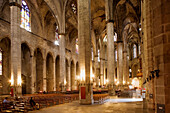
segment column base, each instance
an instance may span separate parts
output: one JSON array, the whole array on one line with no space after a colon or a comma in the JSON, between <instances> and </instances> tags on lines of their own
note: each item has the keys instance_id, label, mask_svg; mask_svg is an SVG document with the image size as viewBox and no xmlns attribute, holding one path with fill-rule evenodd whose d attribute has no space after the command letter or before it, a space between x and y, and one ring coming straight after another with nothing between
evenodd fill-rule
<instances>
[{"instance_id":1,"label":"column base","mask_svg":"<svg viewBox=\"0 0 170 113\"><path fill-rule=\"evenodd\" d=\"M87 84L83 83L85 84L80 84L79 89L79 103L82 105L90 105L94 103L93 96L93 92L92 87L93 89L93 84Z\"/></svg>"},{"instance_id":2,"label":"column base","mask_svg":"<svg viewBox=\"0 0 170 113\"><path fill-rule=\"evenodd\" d=\"M22 87L20 86L15 86L14 89L15 90L14 93L14 97L18 96L16 97L21 96L22 96Z\"/></svg>"},{"instance_id":3,"label":"column base","mask_svg":"<svg viewBox=\"0 0 170 113\"><path fill-rule=\"evenodd\" d=\"M108 88L108 92L110 96L112 96L116 95L115 92L116 86L114 85L109 85Z\"/></svg>"},{"instance_id":4,"label":"column base","mask_svg":"<svg viewBox=\"0 0 170 113\"><path fill-rule=\"evenodd\" d=\"M61 92L66 92L66 87L67 86L63 85L61 87Z\"/></svg>"}]
</instances>

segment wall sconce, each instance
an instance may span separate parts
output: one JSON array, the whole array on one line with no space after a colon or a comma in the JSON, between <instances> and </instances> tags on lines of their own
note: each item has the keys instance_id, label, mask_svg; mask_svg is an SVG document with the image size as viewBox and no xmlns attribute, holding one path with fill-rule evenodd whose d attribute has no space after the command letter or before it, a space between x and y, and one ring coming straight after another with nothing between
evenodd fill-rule
<instances>
[{"instance_id":1,"label":"wall sconce","mask_svg":"<svg viewBox=\"0 0 170 113\"><path fill-rule=\"evenodd\" d=\"M65 81L64 79L64 85L68 84L67 83L66 79Z\"/></svg>"},{"instance_id":2,"label":"wall sconce","mask_svg":"<svg viewBox=\"0 0 170 113\"><path fill-rule=\"evenodd\" d=\"M159 74L160 70L154 70L155 74L156 72L156 77L159 77Z\"/></svg>"},{"instance_id":3,"label":"wall sconce","mask_svg":"<svg viewBox=\"0 0 170 113\"><path fill-rule=\"evenodd\" d=\"M152 78L155 78L154 73L154 71L149 72L152 74Z\"/></svg>"},{"instance_id":4,"label":"wall sconce","mask_svg":"<svg viewBox=\"0 0 170 113\"><path fill-rule=\"evenodd\" d=\"M14 79L12 74L11 78L12 79L8 81L11 83L11 86L15 85L14 84Z\"/></svg>"},{"instance_id":5,"label":"wall sconce","mask_svg":"<svg viewBox=\"0 0 170 113\"><path fill-rule=\"evenodd\" d=\"M109 81L107 78L106 81L107 85Z\"/></svg>"},{"instance_id":6,"label":"wall sconce","mask_svg":"<svg viewBox=\"0 0 170 113\"><path fill-rule=\"evenodd\" d=\"M18 86L21 86L22 82L21 76L18 76L17 82Z\"/></svg>"},{"instance_id":7,"label":"wall sconce","mask_svg":"<svg viewBox=\"0 0 170 113\"><path fill-rule=\"evenodd\" d=\"M113 80L116 82L117 80L118 79Z\"/></svg>"}]
</instances>

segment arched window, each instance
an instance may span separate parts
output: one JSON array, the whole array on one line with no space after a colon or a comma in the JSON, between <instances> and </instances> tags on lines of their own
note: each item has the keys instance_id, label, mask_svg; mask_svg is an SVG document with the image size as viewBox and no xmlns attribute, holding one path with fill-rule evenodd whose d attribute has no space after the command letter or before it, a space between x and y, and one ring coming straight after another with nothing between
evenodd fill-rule
<instances>
[{"instance_id":1,"label":"arched window","mask_svg":"<svg viewBox=\"0 0 170 113\"><path fill-rule=\"evenodd\" d=\"M133 46L133 58L136 58L137 56L137 48L135 44Z\"/></svg>"},{"instance_id":2,"label":"arched window","mask_svg":"<svg viewBox=\"0 0 170 113\"><path fill-rule=\"evenodd\" d=\"M93 48L91 48L92 58L92 62L94 59Z\"/></svg>"},{"instance_id":3,"label":"arched window","mask_svg":"<svg viewBox=\"0 0 170 113\"><path fill-rule=\"evenodd\" d=\"M78 42L78 37L76 40L76 52L78 55L79 51L78 53L79 49Z\"/></svg>"},{"instance_id":4,"label":"arched window","mask_svg":"<svg viewBox=\"0 0 170 113\"><path fill-rule=\"evenodd\" d=\"M21 28L27 29L26 30L31 32L31 26L30 15L30 11L25 1L23 0L22 0L22 4L21 15L21 26L20 24Z\"/></svg>"},{"instance_id":5,"label":"arched window","mask_svg":"<svg viewBox=\"0 0 170 113\"><path fill-rule=\"evenodd\" d=\"M77 11L76 5L73 3L71 5L73 13L76 13Z\"/></svg>"},{"instance_id":6,"label":"arched window","mask_svg":"<svg viewBox=\"0 0 170 113\"><path fill-rule=\"evenodd\" d=\"M115 60L117 63L117 50L115 50Z\"/></svg>"},{"instance_id":7,"label":"arched window","mask_svg":"<svg viewBox=\"0 0 170 113\"><path fill-rule=\"evenodd\" d=\"M138 47L139 55L141 54L141 50L140 43Z\"/></svg>"},{"instance_id":8,"label":"arched window","mask_svg":"<svg viewBox=\"0 0 170 113\"><path fill-rule=\"evenodd\" d=\"M114 42L118 41L117 40L117 33L114 33Z\"/></svg>"},{"instance_id":9,"label":"arched window","mask_svg":"<svg viewBox=\"0 0 170 113\"><path fill-rule=\"evenodd\" d=\"M59 45L59 37L58 30L58 26L56 26L55 37L55 45Z\"/></svg>"},{"instance_id":10,"label":"arched window","mask_svg":"<svg viewBox=\"0 0 170 113\"><path fill-rule=\"evenodd\" d=\"M107 36L106 34L103 40L103 42L107 42Z\"/></svg>"},{"instance_id":11,"label":"arched window","mask_svg":"<svg viewBox=\"0 0 170 113\"><path fill-rule=\"evenodd\" d=\"M129 70L129 78L132 78L132 71L130 67Z\"/></svg>"},{"instance_id":12,"label":"arched window","mask_svg":"<svg viewBox=\"0 0 170 113\"><path fill-rule=\"evenodd\" d=\"M98 48L98 62L100 62L100 50Z\"/></svg>"},{"instance_id":13,"label":"arched window","mask_svg":"<svg viewBox=\"0 0 170 113\"><path fill-rule=\"evenodd\" d=\"M0 75L2 75L2 50L0 48Z\"/></svg>"}]
</instances>

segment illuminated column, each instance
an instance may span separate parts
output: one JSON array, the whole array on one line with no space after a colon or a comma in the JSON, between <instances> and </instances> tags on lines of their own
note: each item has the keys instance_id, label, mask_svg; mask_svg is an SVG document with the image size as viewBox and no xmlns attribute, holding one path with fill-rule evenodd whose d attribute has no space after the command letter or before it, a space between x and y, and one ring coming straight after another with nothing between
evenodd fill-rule
<instances>
[{"instance_id":1,"label":"illuminated column","mask_svg":"<svg viewBox=\"0 0 170 113\"><path fill-rule=\"evenodd\" d=\"M68 83L67 87L68 86L67 88L70 92L71 90L71 78L70 69L70 65L69 63L67 69L68 67L68 78L67 85Z\"/></svg>"},{"instance_id":2,"label":"illuminated column","mask_svg":"<svg viewBox=\"0 0 170 113\"><path fill-rule=\"evenodd\" d=\"M99 69L98 56L98 55L95 55L95 78L96 84L96 88L99 88L99 76L100 74ZM95 53L97 54L97 52Z\"/></svg>"},{"instance_id":3,"label":"illuminated column","mask_svg":"<svg viewBox=\"0 0 170 113\"><path fill-rule=\"evenodd\" d=\"M127 59L127 47L128 49L127 44L127 32L128 31L124 30L123 35L123 46L124 44L123 49L123 82L124 80L125 84L129 84L129 71L128 60L130 59Z\"/></svg>"},{"instance_id":4,"label":"illuminated column","mask_svg":"<svg viewBox=\"0 0 170 113\"><path fill-rule=\"evenodd\" d=\"M107 34L107 61L108 59L107 67L107 71L108 81L109 91L110 95L114 95L115 91L114 90L114 78L115 64L115 60L114 45L114 25L113 14L112 16L113 12L113 5L109 5L109 4L113 4L113 0L105 0L105 7L106 11L105 9L106 15L106 22L107 26L106 24Z\"/></svg>"},{"instance_id":5,"label":"illuminated column","mask_svg":"<svg viewBox=\"0 0 170 113\"><path fill-rule=\"evenodd\" d=\"M21 82L21 39L20 39L21 37L20 32L21 34L20 30L21 16L21 0L11 0L9 1L10 9L10 17L11 15L10 19L11 31L10 30L11 34L11 78L13 78L11 82L14 87L13 86L14 92L14 94L20 95L22 93Z\"/></svg>"},{"instance_id":6,"label":"illuminated column","mask_svg":"<svg viewBox=\"0 0 170 113\"><path fill-rule=\"evenodd\" d=\"M128 79L129 75L128 77L128 67L127 63L128 65L127 60L127 51L123 51L123 80L125 83L123 84L127 84L129 82Z\"/></svg>"},{"instance_id":7,"label":"illuminated column","mask_svg":"<svg viewBox=\"0 0 170 113\"><path fill-rule=\"evenodd\" d=\"M104 80L103 84L106 85L106 61L104 59L104 63L103 68L104 69L103 74L103 82Z\"/></svg>"},{"instance_id":8,"label":"illuminated column","mask_svg":"<svg viewBox=\"0 0 170 113\"><path fill-rule=\"evenodd\" d=\"M46 58L44 58L43 61L43 91L47 91L47 83L46 70ZM44 56L45 56L45 55L44 54Z\"/></svg>"},{"instance_id":9,"label":"illuminated column","mask_svg":"<svg viewBox=\"0 0 170 113\"><path fill-rule=\"evenodd\" d=\"M93 93L92 89L93 85L90 80L90 73L91 51L91 0L78 0L78 29L79 47L79 54L80 72L80 78L81 80L80 85L79 96L79 100L80 104L92 104L93 102Z\"/></svg>"},{"instance_id":10,"label":"illuminated column","mask_svg":"<svg viewBox=\"0 0 170 113\"><path fill-rule=\"evenodd\" d=\"M100 82L101 84L99 85L103 86L104 84L104 61L105 63L104 57L105 53L104 55L104 48L105 47L101 46L100 51Z\"/></svg>"},{"instance_id":11,"label":"illuminated column","mask_svg":"<svg viewBox=\"0 0 170 113\"><path fill-rule=\"evenodd\" d=\"M66 91L65 84L66 86L66 75L65 70L66 72L65 66L66 68L65 64L66 66L65 59L65 34L64 33L60 33L59 37L60 39L60 47L59 45L60 51L60 81L62 88L61 89L63 92Z\"/></svg>"},{"instance_id":12,"label":"illuminated column","mask_svg":"<svg viewBox=\"0 0 170 113\"><path fill-rule=\"evenodd\" d=\"M118 80L117 82L119 82L119 85L123 85L123 42L121 41L116 42L118 43L117 46L118 50L117 48L117 54L118 58L117 63L118 64L117 67L118 67L117 70L118 74L117 72L118 76L117 75Z\"/></svg>"}]
</instances>

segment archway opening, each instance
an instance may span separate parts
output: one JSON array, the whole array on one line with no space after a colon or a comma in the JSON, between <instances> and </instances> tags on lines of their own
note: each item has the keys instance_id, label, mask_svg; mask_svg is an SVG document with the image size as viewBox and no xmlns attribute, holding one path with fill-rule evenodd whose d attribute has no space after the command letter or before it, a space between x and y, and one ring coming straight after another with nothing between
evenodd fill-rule
<instances>
[{"instance_id":1,"label":"archway opening","mask_svg":"<svg viewBox=\"0 0 170 113\"><path fill-rule=\"evenodd\" d=\"M22 77L21 75L22 79L22 94L27 94L31 93L31 61L30 63L31 59L31 55L30 50L27 44L26 43L22 43L24 44L21 44L21 56L22 62L21 71L22 69L21 73Z\"/></svg>"},{"instance_id":2,"label":"archway opening","mask_svg":"<svg viewBox=\"0 0 170 113\"><path fill-rule=\"evenodd\" d=\"M54 70L53 63L53 59L52 55L48 53L47 55L46 62L46 71L47 85L47 91L50 92L48 91L53 91L54 89L54 72L53 74Z\"/></svg>"},{"instance_id":3,"label":"archway opening","mask_svg":"<svg viewBox=\"0 0 170 113\"><path fill-rule=\"evenodd\" d=\"M11 47L11 42L9 38L3 38L0 42L1 57L0 59L1 59L0 63L1 67L0 65L0 72L1 70L0 75L0 94L9 94L10 92L10 84L9 80L11 79L11 66L10 61L11 53L10 55Z\"/></svg>"},{"instance_id":4,"label":"archway opening","mask_svg":"<svg viewBox=\"0 0 170 113\"><path fill-rule=\"evenodd\" d=\"M75 83L75 68L74 63L75 62L71 61L71 68L70 66L71 72L71 89L74 90L75 90L75 86L74 81Z\"/></svg>"},{"instance_id":5,"label":"archway opening","mask_svg":"<svg viewBox=\"0 0 170 113\"><path fill-rule=\"evenodd\" d=\"M60 82L59 84L60 78L60 57L58 56L56 57L56 61L55 66L56 64L55 68L56 76L55 74L56 78L56 91L60 91L61 90L60 87Z\"/></svg>"}]
</instances>

